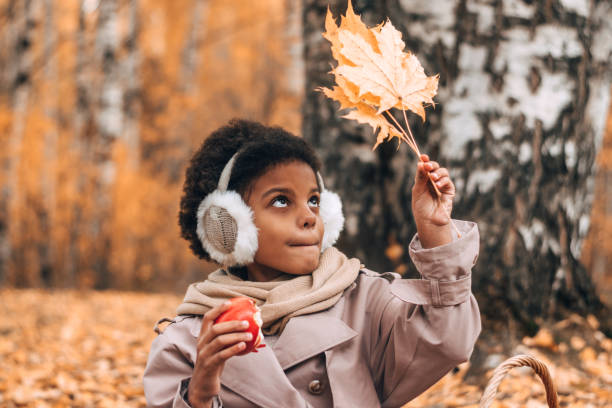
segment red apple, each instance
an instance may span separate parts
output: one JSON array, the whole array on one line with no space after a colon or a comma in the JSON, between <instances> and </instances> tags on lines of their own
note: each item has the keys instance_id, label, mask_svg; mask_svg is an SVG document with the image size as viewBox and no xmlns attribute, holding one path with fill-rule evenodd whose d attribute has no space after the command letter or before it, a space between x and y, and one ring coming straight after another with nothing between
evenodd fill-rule
<instances>
[{"instance_id":1,"label":"red apple","mask_svg":"<svg viewBox=\"0 0 612 408\"><path fill-rule=\"evenodd\" d=\"M249 322L249 326L245 331L252 333L252 340L246 342L246 349L236 355L245 355L252 351L257 353L257 348L265 347L265 344L261 344L263 340L263 334L261 330L262 322L260 310L257 306L254 301L246 297L238 297L230 299L231 304L229 309L224 312L218 317L215 319L214 324L218 323L237 320L241 321L243 320Z\"/></svg>"}]
</instances>

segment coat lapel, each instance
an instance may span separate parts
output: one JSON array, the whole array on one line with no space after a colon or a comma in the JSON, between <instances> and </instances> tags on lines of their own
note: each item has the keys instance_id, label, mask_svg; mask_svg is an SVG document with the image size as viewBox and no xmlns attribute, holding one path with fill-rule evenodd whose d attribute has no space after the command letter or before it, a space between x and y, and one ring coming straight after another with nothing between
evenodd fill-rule
<instances>
[{"instance_id":1,"label":"coat lapel","mask_svg":"<svg viewBox=\"0 0 612 408\"><path fill-rule=\"evenodd\" d=\"M223 385L245 398L262 407L268 408L295 407L304 407L308 404L292 385L286 376L271 348L267 346L255 352L242 356L231 358L226 362L220 379Z\"/></svg>"},{"instance_id":2,"label":"coat lapel","mask_svg":"<svg viewBox=\"0 0 612 408\"><path fill-rule=\"evenodd\" d=\"M282 334L275 345L274 352L283 370L286 370L297 364L347 341L359 334L340 319L332 315L329 310L325 312L294 317L287 324Z\"/></svg>"},{"instance_id":3,"label":"coat lapel","mask_svg":"<svg viewBox=\"0 0 612 408\"><path fill-rule=\"evenodd\" d=\"M284 371L318 354L322 353L351 339L359 334L333 314L335 306L326 311L308 315L298 316L290 319L273 349L269 346L259 349L257 353L250 353L244 356L227 360L221 376L221 383L242 396L263 407L292 407L309 406L305 400L293 386L287 377Z\"/></svg>"}]
</instances>

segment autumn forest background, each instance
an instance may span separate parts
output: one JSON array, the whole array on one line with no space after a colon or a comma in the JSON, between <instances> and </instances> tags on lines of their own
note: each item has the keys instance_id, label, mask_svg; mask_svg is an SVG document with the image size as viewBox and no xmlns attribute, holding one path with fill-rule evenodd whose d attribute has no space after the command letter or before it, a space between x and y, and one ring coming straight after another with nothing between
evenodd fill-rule
<instances>
[{"instance_id":1,"label":"autumn forest background","mask_svg":"<svg viewBox=\"0 0 612 408\"><path fill-rule=\"evenodd\" d=\"M143 406L141 377L156 319L172 315L187 285L216 267L195 258L180 235L177 220L184 170L192 153L211 131L237 116L284 127L312 143L323 158L326 183L343 196L348 226L338 245L377 270L393 270L411 278L416 273L403 246L415 231L408 211L415 158L406 146L385 143L372 153L375 137L369 129L341 118L335 104L313 89L331 84L329 44L321 37L328 2L336 17L346 10L346 1L288 0L0 0L0 313L0 406ZM428 74L441 73L440 92L425 124L410 117L419 145L451 170L458 189L455 217L477 220L481 229L482 248L473 287L482 308L485 333L472 359L410 406L475 406L487 373L505 357L526 350L546 361L557 375L561 395L570 406L601 406L612 399L611 353L612 259L612 113L611 104L612 8L607 1L524 1L520 0L402 1L354 0L355 9L370 26L389 18L403 32L407 46L417 54ZM538 381L522 371L505 387L506 406L537 406L543 399ZM129 322L124 311L142 310Z\"/></svg>"},{"instance_id":2,"label":"autumn forest background","mask_svg":"<svg viewBox=\"0 0 612 408\"><path fill-rule=\"evenodd\" d=\"M289 21L299 18L290 2L268 1L257 2L185 1L180 7L169 1L77 2L16 1L3 3L2 66L2 204L0 282L14 287L58 287L139 289L181 288L188 279L200 275L206 266L194 259L178 232L177 215L183 172L189 157L209 132L237 115L285 126L297 133L300 127L300 102L303 84L300 77L299 28Z\"/></svg>"}]
</instances>

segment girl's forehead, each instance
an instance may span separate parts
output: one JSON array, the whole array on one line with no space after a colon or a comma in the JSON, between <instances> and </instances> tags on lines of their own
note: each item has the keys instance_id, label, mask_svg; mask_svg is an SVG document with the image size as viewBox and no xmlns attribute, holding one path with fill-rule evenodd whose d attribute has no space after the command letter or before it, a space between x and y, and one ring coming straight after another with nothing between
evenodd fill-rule
<instances>
[{"instance_id":1,"label":"girl's forehead","mask_svg":"<svg viewBox=\"0 0 612 408\"><path fill-rule=\"evenodd\" d=\"M287 184L296 187L301 186L306 188L310 188L317 185L317 180L315 172L307 163L300 161L292 161L290 162L282 163L272 166L264 172L261 176L254 180L252 188L256 189L263 188L273 184Z\"/></svg>"}]
</instances>

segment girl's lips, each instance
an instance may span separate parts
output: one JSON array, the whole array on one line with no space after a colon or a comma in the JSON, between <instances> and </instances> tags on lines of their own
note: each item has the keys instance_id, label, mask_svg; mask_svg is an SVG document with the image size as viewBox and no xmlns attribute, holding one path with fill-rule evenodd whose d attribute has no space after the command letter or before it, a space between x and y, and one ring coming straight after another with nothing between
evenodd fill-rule
<instances>
[{"instance_id":1,"label":"girl's lips","mask_svg":"<svg viewBox=\"0 0 612 408\"><path fill-rule=\"evenodd\" d=\"M318 242L310 243L290 243L287 245L294 247L303 247L314 246L318 246L319 242L317 241Z\"/></svg>"}]
</instances>

